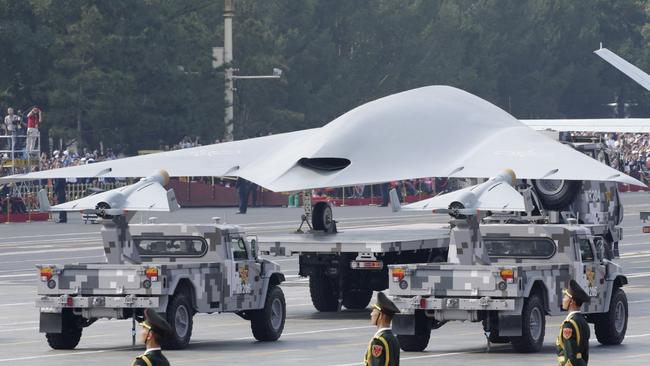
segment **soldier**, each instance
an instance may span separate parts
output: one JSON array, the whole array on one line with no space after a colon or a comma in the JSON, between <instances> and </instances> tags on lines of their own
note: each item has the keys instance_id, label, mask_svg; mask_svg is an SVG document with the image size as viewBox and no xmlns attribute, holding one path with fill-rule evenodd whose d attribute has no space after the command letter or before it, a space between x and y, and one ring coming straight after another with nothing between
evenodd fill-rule
<instances>
[{"instance_id":1,"label":"soldier","mask_svg":"<svg viewBox=\"0 0 650 366\"><path fill-rule=\"evenodd\" d=\"M246 214L247 210L248 203L249 193L250 182L240 177L239 177L236 182L235 186L237 190L239 199L239 210L236 214Z\"/></svg>"},{"instance_id":2,"label":"soldier","mask_svg":"<svg viewBox=\"0 0 650 366\"><path fill-rule=\"evenodd\" d=\"M559 366L584 366L588 365L590 329L586 319L580 311L582 304L589 301L589 295L581 288L577 282L571 279L569 283L569 288L563 290L564 296L562 302L562 309L570 312L561 325L560 333L556 341L558 353Z\"/></svg>"},{"instance_id":3,"label":"soldier","mask_svg":"<svg viewBox=\"0 0 650 366\"><path fill-rule=\"evenodd\" d=\"M400 347L396 336L392 333L391 326L391 322L394 314L400 312L396 305L380 291L377 296L377 303L372 305L371 320L371 324L377 326L379 329L369 343L364 359L364 366L399 366L400 352Z\"/></svg>"},{"instance_id":4,"label":"soldier","mask_svg":"<svg viewBox=\"0 0 650 366\"><path fill-rule=\"evenodd\" d=\"M131 366L169 366L170 364L161 351L161 344L163 340L172 330L168 322L152 309L145 309L145 320L139 324L142 326L141 339L147 348L144 354L137 356Z\"/></svg>"}]
</instances>

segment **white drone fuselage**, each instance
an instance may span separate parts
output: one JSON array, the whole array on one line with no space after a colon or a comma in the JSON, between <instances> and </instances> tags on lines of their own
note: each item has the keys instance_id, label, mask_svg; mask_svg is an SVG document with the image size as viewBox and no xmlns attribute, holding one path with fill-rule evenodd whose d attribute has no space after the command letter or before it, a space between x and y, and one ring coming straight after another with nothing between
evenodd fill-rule
<instances>
[{"instance_id":1,"label":"white drone fuselage","mask_svg":"<svg viewBox=\"0 0 650 366\"><path fill-rule=\"evenodd\" d=\"M74 201L63 203L50 207L46 193L43 189L39 194L39 199L42 211L93 211L97 213L101 216L108 215L116 215L131 211L162 211L167 212L175 210L181 207L178 205L173 189L165 190L164 185L168 182L169 177L166 171L163 170L144 178L133 184L108 191L91 195Z\"/></svg>"}]
</instances>

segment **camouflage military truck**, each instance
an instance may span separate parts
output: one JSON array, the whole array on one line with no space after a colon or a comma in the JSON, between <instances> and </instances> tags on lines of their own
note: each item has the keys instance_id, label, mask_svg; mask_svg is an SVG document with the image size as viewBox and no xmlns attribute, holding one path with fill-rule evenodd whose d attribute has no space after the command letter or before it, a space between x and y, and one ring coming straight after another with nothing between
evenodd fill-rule
<instances>
[{"instance_id":1,"label":"camouflage military truck","mask_svg":"<svg viewBox=\"0 0 650 366\"><path fill-rule=\"evenodd\" d=\"M51 265L38 265L39 278L37 306L40 310L40 332L45 333L49 345L55 349L74 349L80 340L83 328L102 318L117 319L133 318L135 337L135 318L142 316L145 308L153 308L164 315L174 330L173 335L165 340L164 347L174 349L184 348L191 339L194 313L233 312L250 322L254 337L261 341L274 341L280 337L284 327L286 304L280 285L284 278L277 265L272 262L258 258L254 239L248 238L239 226L223 224L188 225L182 224L151 224L128 225L128 218L117 216L111 219L104 219L102 233L106 263Z\"/></svg>"},{"instance_id":2,"label":"camouflage military truck","mask_svg":"<svg viewBox=\"0 0 650 366\"><path fill-rule=\"evenodd\" d=\"M402 312L393 320L393 331L398 335L401 348L407 351L421 351L427 347L431 331L453 320L481 322L490 343L511 343L516 350L522 352L535 352L541 349L545 334L545 315L561 315L562 289L568 286L569 279L576 279L591 296L591 302L583 307L589 322L594 323L596 336L599 342L605 344L621 344L626 332L628 315L627 299L622 287L628 283L619 266L606 258L604 237L593 234L599 231L597 225L579 225L572 219L573 224L507 224L496 222L479 225L477 218L452 219L449 257L446 263L413 264L389 266L390 278L389 293Z\"/></svg>"}]
</instances>

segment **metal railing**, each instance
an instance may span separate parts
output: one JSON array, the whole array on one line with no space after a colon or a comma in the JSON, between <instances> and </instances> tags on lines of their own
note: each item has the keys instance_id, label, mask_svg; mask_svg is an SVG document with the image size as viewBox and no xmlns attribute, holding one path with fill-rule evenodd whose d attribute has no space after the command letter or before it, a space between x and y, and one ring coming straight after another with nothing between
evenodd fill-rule
<instances>
[{"instance_id":1,"label":"metal railing","mask_svg":"<svg viewBox=\"0 0 650 366\"><path fill-rule=\"evenodd\" d=\"M10 168L11 174L17 174L17 168L26 168L21 172L30 172L37 168L41 169L40 162L40 134L32 135L0 135L0 168ZM31 139L33 142L33 147L28 149Z\"/></svg>"}]
</instances>

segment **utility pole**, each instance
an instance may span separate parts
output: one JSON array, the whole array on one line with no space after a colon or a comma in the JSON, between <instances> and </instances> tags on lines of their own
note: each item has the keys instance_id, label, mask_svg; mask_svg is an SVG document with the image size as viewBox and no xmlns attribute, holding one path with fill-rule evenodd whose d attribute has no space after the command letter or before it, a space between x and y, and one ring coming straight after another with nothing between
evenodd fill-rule
<instances>
[{"instance_id":1,"label":"utility pole","mask_svg":"<svg viewBox=\"0 0 650 366\"><path fill-rule=\"evenodd\" d=\"M223 60L226 65L225 76L225 112L224 121L225 125L224 136L225 141L233 141L234 137L233 132L234 128L234 124L233 120L234 116L233 105L234 85L232 61L233 57L232 22L234 15L234 0L225 0L224 19L224 55Z\"/></svg>"},{"instance_id":2,"label":"utility pole","mask_svg":"<svg viewBox=\"0 0 650 366\"><path fill-rule=\"evenodd\" d=\"M272 75L255 75L251 76L239 75L234 75L238 69L233 68L233 29L232 25L235 9L235 0L224 0L224 47L213 47L213 67L216 68L226 65L225 74L225 106L224 125L225 123L224 138L225 141L234 141L234 83L235 79L276 79L281 78L282 70L274 67Z\"/></svg>"}]
</instances>

